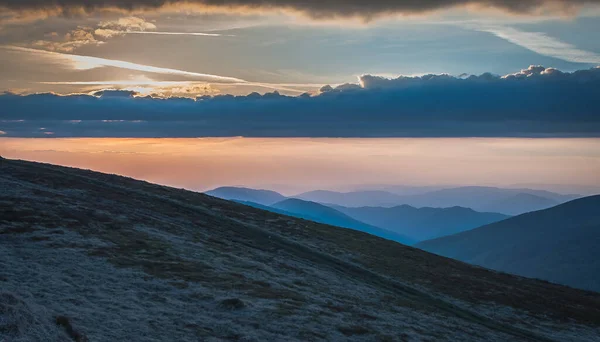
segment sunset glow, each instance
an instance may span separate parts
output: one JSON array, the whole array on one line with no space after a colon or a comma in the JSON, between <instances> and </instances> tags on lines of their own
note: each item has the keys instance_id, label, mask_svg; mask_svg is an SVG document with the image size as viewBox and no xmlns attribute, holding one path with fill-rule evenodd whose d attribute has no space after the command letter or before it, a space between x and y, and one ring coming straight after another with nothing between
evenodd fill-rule
<instances>
[{"instance_id":1,"label":"sunset glow","mask_svg":"<svg viewBox=\"0 0 600 342\"><path fill-rule=\"evenodd\" d=\"M239 185L268 188L285 192L298 192L316 188L345 189L367 184L459 185L471 184L501 186L514 185L518 183L600 185L600 141L595 139L256 139L238 138L204 139L21 139L0 138L0 154L9 158L18 158L92 169L195 190L205 190L223 185Z\"/></svg>"}]
</instances>

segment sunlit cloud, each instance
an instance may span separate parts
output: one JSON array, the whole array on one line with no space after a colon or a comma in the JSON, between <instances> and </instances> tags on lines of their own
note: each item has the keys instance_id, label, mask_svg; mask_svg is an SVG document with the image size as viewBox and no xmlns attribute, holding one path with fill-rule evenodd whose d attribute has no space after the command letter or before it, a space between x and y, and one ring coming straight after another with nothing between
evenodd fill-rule
<instances>
[{"instance_id":1,"label":"sunlit cloud","mask_svg":"<svg viewBox=\"0 0 600 342\"><path fill-rule=\"evenodd\" d=\"M572 45L561 41L546 34L541 32L528 32L509 27L495 26L491 27L477 27L476 29L483 32L487 32L512 43L520 46L537 53L543 55L560 59L571 62L582 63L600 64L600 55L595 53L579 49Z\"/></svg>"},{"instance_id":2,"label":"sunlit cloud","mask_svg":"<svg viewBox=\"0 0 600 342\"><path fill-rule=\"evenodd\" d=\"M139 31L156 30L157 28L155 24L151 22L146 21L145 19L133 16L123 17L116 20L111 21L107 21L101 22L98 26L102 28L123 31Z\"/></svg>"},{"instance_id":3,"label":"sunlit cloud","mask_svg":"<svg viewBox=\"0 0 600 342\"><path fill-rule=\"evenodd\" d=\"M78 48L87 45L100 45L104 43L103 41L97 39L92 33L91 28L82 26L70 31L61 37L56 32L52 32L46 35L50 39L44 40L38 40L31 42L31 46L51 51L68 52L72 52Z\"/></svg>"},{"instance_id":4,"label":"sunlit cloud","mask_svg":"<svg viewBox=\"0 0 600 342\"><path fill-rule=\"evenodd\" d=\"M61 36L56 32L52 32L45 34L44 39L35 40L28 43L30 47L42 49L50 51L67 52L71 53L81 47L88 45L100 45L106 43L109 39L130 34L149 34L154 35L177 36L183 35L188 36L214 37L227 36L233 36L216 33L194 32L175 32L157 31L157 26L153 23L141 18L133 16L117 18L116 20L100 22L96 28L81 25Z\"/></svg>"},{"instance_id":5,"label":"sunlit cloud","mask_svg":"<svg viewBox=\"0 0 600 342\"><path fill-rule=\"evenodd\" d=\"M252 91L279 91L290 94L316 93L317 89L321 88L323 84L317 83L263 83L259 82L225 83L192 82L188 81L158 81L145 78L141 79L122 80L106 81L66 81L44 82L36 82L39 84L81 86L88 87L89 93L100 89L110 89L131 90L142 96L162 97L166 98L174 96L194 98L201 95L215 95L224 92L232 92L232 87L241 88L235 93L246 94ZM18 93L29 93L27 92L15 92ZM244 91L241 89L249 89Z\"/></svg>"},{"instance_id":6,"label":"sunlit cloud","mask_svg":"<svg viewBox=\"0 0 600 342\"><path fill-rule=\"evenodd\" d=\"M168 68L158 67L118 60L62 53L14 46L0 46L0 48L32 54L49 58L70 67L75 70L86 70L104 67L111 67L136 71L161 74L175 75L191 77L205 81L224 83L246 83L247 81L237 78L209 74L193 72L183 70Z\"/></svg>"},{"instance_id":7,"label":"sunlit cloud","mask_svg":"<svg viewBox=\"0 0 600 342\"><path fill-rule=\"evenodd\" d=\"M131 16L129 17L123 17L116 20L100 22L97 29L93 30L94 35L107 39L117 36L121 36L128 33L146 32L147 31L156 30L157 28L155 24L138 17Z\"/></svg>"},{"instance_id":8,"label":"sunlit cloud","mask_svg":"<svg viewBox=\"0 0 600 342\"><path fill-rule=\"evenodd\" d=\"M154 81L149 79L139 80L136 79L132 80L125 80L103 81L67 81L45 82L37 82L41 84L58 85L102 85L109 86L113 85L130 86L145 86L143 85L152 86L176 86L192 84L192 82L182 81Z\"/></svg>"}]
</instances>

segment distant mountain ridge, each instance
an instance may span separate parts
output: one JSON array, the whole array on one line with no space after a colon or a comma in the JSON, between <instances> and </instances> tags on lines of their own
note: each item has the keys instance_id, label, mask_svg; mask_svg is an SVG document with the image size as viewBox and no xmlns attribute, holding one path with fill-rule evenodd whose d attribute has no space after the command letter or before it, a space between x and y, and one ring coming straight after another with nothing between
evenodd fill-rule
<instances>
[{"instance_id":1,"label":"distant mountain ridge","mask_svg":"<svg viewBox=\"0 0 600 342\"><path fill-rule=\"evenodd\" d=\"M515 215L530 211L544 209L580 197L579 195L563 195L542 190L522 189L507 189L491 187L470 186L466 187L451 188L433 191L415 195L407 195L403 196L384 191L361 191L344 193L331 191L313 191L300 194L293 197L321 203L339 205L347 207L365 207L369 206L386 207L391 207L404 204L419 208L425 207L444 208L457 206L470 208L482 212L496 212L509 215Z\"/></svg>"},{"instance_id":2,"label":"distant mountain ridge","mask_svg":"<svg viewBox=\"0 0 600 342\"><path fill-rule=\"evenodd\" d=\"M389 208L379 207L367 207L353 208L338 206L333 207L353 218L372 225L393 231L401 232L414 240L421 241L438 237L449 235L479 227L483 225L499 221L511 217L503 214L486 212L478 212L472 209L461 207L439 208L423 207L425 208L417 208L407 205L403 205Z\"/></svg>"},{"instance_id":3,"label":"distant mountain ridge","mask_svg":"<svg viewBox=\"0 0 600 342\"><path fill-rule=\"evenodd\" d=\"M416 247L441 255L489 268L524 276L543 279L558 283L591 290L600 291L600 217L600 195L575 200L547 209L528 213L475 229L450 236L418 243Z\"/></svg>"},{"instance_id":4,"label":"distant mountain ridge","mask_svg":"<svg viewBox=\"0 0 600 342\"><path fill-rule=\"evenodd\" d=\"M416 242L448 235L467 230L504 219L510 216L496 213L481 213L468 208L455 207L447 208L415 208L407 205L403 205L389 208L381 207L363 207L357 208L338 206L330 204L326 205L320 203L294 198L288 198L276 192L264 190L256 190L245 188L223 187L207 192L207 194L217 197L234 201L257 208L291 216L299 217L313 221L366 232L406 244L412 244ZM366 194L381 194L386 192L380 191L370 191ZM275 199L282 199L280 202L270 203ZM325 191L317 191L316 193L328 193Z\"/></svg>"},{"instance_id":5,"label":"distant mountain ridge","mask_svg":"<svg viewBox=\"0 0 600 342\"><path fill-rule=\"evenodd\" d=\"M344 228L354 229L406 244L412 245L417 241L409 237L398 231L394 231L371 225L353 218L335 209L318 203L292 198L274 204L270 207L285 213L289 213L293 216L310 220L315 222L327 224Z\"/></svg>"},{"instance_id":6,"label":"distant mountain ridge","mask_svg":"<svg viewBox=\"0 0 600 342\"><path fill-rule=\"evenodd\" d=\"M211 196L229 200L244 201L252 202L268 206L286 199L286 197L274 191L268 190L262 190L240 187L220 187L206 192L204 193Z\"/></svg>"},{"instance_id":7,"label":"distant mountain ridge","mask_svg":"<svg viewBox=\"0 0 600 342\"><path fill-rule=\"evenodd\" d=\"M512 215L517 215L525 212L529 212L549 208L561 204L561 201L528 193L520 193L494 201L482 207L483 209L488 208L490 211L495 210L495 211Z\"/></svg>"},{"instance_id":8,"label":"distant mountain ridge","mask_svg":"<svg viewBox=\"0 0 600 342\"><path fill-rule=\"evenodd\" d=\"M384 207L388 207L396 205L402 200L403 196L381 190L360 191L346 192L340 192L324 190L317 190L303 193L293 196L295 198L326 204L332 204L350 207L361 207L365 206Z\"/></svg>"}]
</instances>

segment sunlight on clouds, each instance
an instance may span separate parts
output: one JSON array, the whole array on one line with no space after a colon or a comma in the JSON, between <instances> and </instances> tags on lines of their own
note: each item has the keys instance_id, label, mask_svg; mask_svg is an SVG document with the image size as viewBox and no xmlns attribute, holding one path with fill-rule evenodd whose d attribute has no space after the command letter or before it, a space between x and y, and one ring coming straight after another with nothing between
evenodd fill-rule
<instances>
[{"instance_id":1,"label":"sunlight on clouds","mask_svg":"<svg viewBox=\"0 0 600 342\"><path fill-rule=\"evenodd\" d=\"M168 93L167 89L155 89L162 86L169 87L196 87L193 83L201 82L224 86L243 87L249 89L241 93L246 94L250 91L257 91L261 89L276 90L294 94L299 94L318 89L323 84L309 83L276 83L252 82L237 78L208 74L187 71L176 69L158 67L117 60L95 57L70 54L13 46L0 46L0 48L22 53L30 54L50 61L72 70L88 70L106 67L110 67L154 74L160 74L189 77L194 81L174 82L163 84L145 79L140 80L128 80L75 82L39 82L40 84L87 85L111 85L125 87L129 90L141 90L143 94L154 93ZM150 86L156 90L148 90L146 86ZM214 93L213 91L203 92L198 94Z\"/></svg>"},{"instance_id":2,"label":"sunlight on clouds","mask_svg":"<svg viewBox=\"0 0 600 342\"><path fill-rule=\"evenodd\" d=\"M56 85L87 86L92 88L83 88L85 93L91 93L103 89L113 89L134 91L140 95L165 98L173 96L195 98L202 95L216 95L224 92L233 95L246 95L251 92L264 92L276 90L283 94L296 95L304 93L311 93L316 94L318 89L322 87L322 84L316 83L287 83L275 84L251 82L235 83L215 83L199 82L177 81L156 81L143 77L139 77L134 79L109 81L80 81L46 82L38 82L39 84ZM25 94L31 92L25 91L15 93Z\"/></svg>"},{"instance_id":3,"label":"sunlight on clouds","mask_svg":"<svg viewBox=\"0 0 600 342\"><path fill-rule=\"evenodd\" d=\"M61 36L56 32L45 33L45 39L34 40L29 42L29 46L51 51L66 52L70 53L77 49L87 45L100 45L106 43L110 38L121 37L128 34L138 34L171 35L176 36L183 35L190 36L209 37L232 36L214 33L192 32L174 32L156 31L157 27L154 23L149 22L142 18L132 16L119 18L111 21L104 21L99 23L96 28L81 25Z\"/></svg>"},{"instance_id":4,"label":"sunlight on clouds","mask_svg":"<svg viewBox=\"0 0 600 342\"><path fill-rule=\"evenodd\" d=\"M51 40L37 40L32 42L31 45L37 48L40 48L51 51L68 52L72 52L76 49L86 45L100 45L105 42L96 39L90 31L92 29L81 26L76 29L70 31L60 38L57 33L53 32L47 35Z\"/></svg>"},{"instance_id":5,"label":"sunlight on clouds","mask_svg":"<svg viewBox=\"0 0 600 342\"><path fill-rule=\"evenodd\" d=\"M116 30L123 31L139 31L156 30L157 26L153 23L149 22L142 18L131 16L129 17L123 17L113 21L106 21L102 22L98 25L100 28Z\"/></svg>"},{"instance_id":6,"label":"sunlight on clouds","mask_svg":"<svg viewBox=\"0 0 600 342\"><path fill-rule=\"evenodd\" d=\"M184 97L195 98L202 95L215 95L221 92L209 83L203 83L179 81L155 81L142 77L130 80L102 81L56 82L39 82L43 84L57 85L92 86L101 86L101 89L112 89L135 91L140 96L149 96L162 98L166 98L174 96L179 97ZM97 88L91 88L87 93L93 93L97 91Z\"/></svg>"},{"instance_id":7,"label":"sunlight on clouds","mask_svg":"<svg viewBox=\"0 0 600 342\"><path fill-rule=\"evenodd\" d=\"M246 81L242 79L201 73L192 72L176 69L158 67L117 60L95 57L61 53L35 49L12 46L1 46L1 48L33 54L45 58L49 58L55 61L71 67L76 70L86 70L104 67L112 67L136 71L163 74L186 76L197 78L212 82L233 83L245 83Z\"/></svg>"}]
</instances>

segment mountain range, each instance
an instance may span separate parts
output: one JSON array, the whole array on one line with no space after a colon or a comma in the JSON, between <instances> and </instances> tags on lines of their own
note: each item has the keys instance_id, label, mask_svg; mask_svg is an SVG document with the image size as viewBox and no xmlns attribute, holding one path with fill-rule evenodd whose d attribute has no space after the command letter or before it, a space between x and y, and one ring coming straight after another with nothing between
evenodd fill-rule
<instances>
[{"instance_id":1,"label":"mountain range","mask_svg":"<svg viewBox=\"0 0 600 342\"><path fill-rule=\"evenodd\" d=\"M418 241L405 235L399 230L383 229L380 227L371 225L353 218L333 208L314 202L291 198L274 204L271 207L281 211L281 213L288 213L292 216L302 218L316 222L327 224L339 227L353 229L391 240L410 245ZM270 210L268 208L263 209Z\"/></svg>"},{"instance_id":2,"label":"mountain range","mask_svg":"<svg viewBox=\"0 0 600 342\"><path fill-rule=\"evenodd\" d=\"M482 212L495 212L510 215L516 215L530 211L544 209L580 197L579 195L565 195L542 190L522 189L507 189L491 187L470 186L466 187L450 188L412 195L399 195L385 191L373 191L339 192L319 190L299 194L293 197L316 202L351 207L362 207L366 206L391 207L406 204L417 208L426 207L442 208L458 206L470 208Z\"/></svg>"},{"instance_id":3,"label":"mountain range","mask_svg":"<svg viewBox=\"0 0 600 342\"><path fill-rule=\"evenodd\" d=\"M260 204L254 202L235 200L235 202L256 208L269 211L280 214L304 219L316 222L344 228L352 229L363 232L394 241L409 245L416 243L418 241L399 233L370 225L352 218L330 207L315 202L305 201L297 199L287 199L269 206Z\"/></svg>"},{"instance_id":4,"label":"mountain range","mask_svg":"<svg viewBox=\"0 0 600 342\"><path fill-rule=\"evenodd\" d=\"M205 192L208 195L224 199L230 200L250 202L268 206L277 202L283 201L288 198L274 191L252 189L240 187L221 187Z\"/></svg>"},{"instance_id":5,"label":"mountain range","mask_svg":"<svg viewBox=\"0 0 600 342\"><path fill-rule=\"evenodd\" d=\"M600 291L600 254L597 249L600 244L600 196L590 196L565 203L549 209L532 212L450 236L422 242L415 246L431 252L488 268L534 278L542 279L579 288Z\"/></svg>"},{"instance_id":6,"label":"mountain range","mask_svg":"<svg viewBox=\"0 0 600 342\"><path fill-rule=\"evenodd\" d=\"M468 208L461 207L439 208L417 208L405 205L388 208L382 207L365 207L353 208L338 206L333 206L339 211L353 218L372 225L393 231L400 232L417 241L425 240L448 235L476 228L483 225L503 220L511 216L497 213L478 212Z\"/></svg>"},{"instance_id":7,"label":"mountain range","mask_svg":"<svg viewBox=\"0 0 600 342\"><path fill-rule=\"evenodd\" d=\"M245 188L226 187L217 189L207 192L207 194L224 199L234 199L238 202L258 208L336 226L354 229L410 245L418 241L444 236L471 229L507 218L507 215L495 213L480 213L468 208L457 207L447 208L416 208L406 205L388 208L384 207L345 207L331 204L327 205L295 198L287 198L282 201L267 205L273 198L286 198L281 194L274 195L264 190L256 190ZM252 201L259 199L259 203Z\"/></svg>"},{"instance_id":8,"label":"mountain range","mask_svg":"<svg viewBox=\"0 0 600 342\"><path fill-rule=\"evenodd\" d=\"M193 192L97 172L14 160L0 160L0 329L0 341L146 341L277 340L293 341L372 340L594 341L600 334L600 294L476 267L365 233L287 216ZM564 209L563 215L582 214L582 210ZM544 221L549 224L553 219L567 221L553 214ZM523 223L538 224L534 219Z\"/></svg>"}]
</instances>

